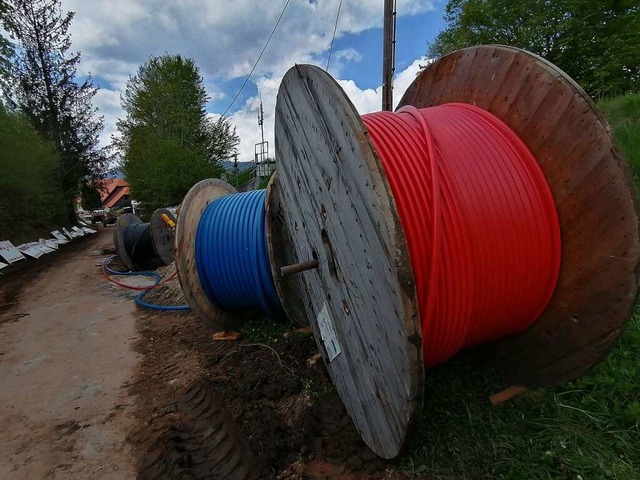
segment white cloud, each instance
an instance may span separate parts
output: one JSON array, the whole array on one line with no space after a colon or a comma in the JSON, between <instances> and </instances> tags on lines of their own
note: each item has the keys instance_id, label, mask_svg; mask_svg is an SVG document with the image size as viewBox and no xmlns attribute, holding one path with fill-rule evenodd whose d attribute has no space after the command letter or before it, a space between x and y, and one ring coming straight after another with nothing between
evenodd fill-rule
<instances>
[{"instance_id":1,"label":"white cloud","mask_svg":"<svg viewBox=\"0 0 640 480\"><path fill-rule=\"evenodd\" d=\"M119 107L119 94L124 93L127 81L149 57L166 53L180 53L194 59L200 68L211 99L231 98L217 87L223 80L242 78L248 74L278 18L285 1L243 0L194 0L175 2L160 0L62 0L62 9L76 11L76 16L71 25L73 49L82 51L81 74L90 73L109 82L108 90L101 90L94 100L105 118L107 129L113 129L118 116L123 114ZM289 5L252 79L262 93L265 112L265 136L269 139L272 153L273 113L278 86L284 73L294 64L309 63L325 66L331 40L339 0L290 0ZM383 2L379 0L352 0L343 2L336 35L352 34L381 26ZM249 98L232 117L242 141L240 152L242 159L253 156L253 145L260 137L257 121L258 99ZM360 90L356 84L346 80L341 83L358 108L363 112L374 110L379 102L380 90ZM350 47L332 52L331 73L339 79L345 65L360 61L361 53ZM413 15L433 10L434 0L397 0L398 15ZM106 131L103 140L110 136Z\"/></svg>"},{"instance_id":2,"label":"white cloud","mask_svg":"<svg viewBox=\"0 0 640 480\"><path fill-rule=\"evenodd\" d=\"M122 112L120 104L120 94L118 91L101 88L96 94L93 99L93 104L98 108L100 113L104 118L104 123L105 127L100 139L103 146L110 144L112 134L116 133L116 123Z\"/></svg>"},{"instance_id":3,"label":"white cloud","mask_svg":"<svg viewBox=\"0 0 640 480\"><path fill-rule=\"evenodd\" d=\"M253 159L254 145L262 140L257 122L257 118L259 106L259 97L255 96L248 99L239 111L230 117L241 139L241 143L239 147L240 160L246 161ZM265 140L269 141L269 153L273 156L275 152L275 146L273 137L276 99L278 89L281 82L282 76L275 78L259 78L257 83L262 94L264 114ZM359 113L363 114L381 110L382 86L375 89L360 89L353 80L337 80ZM397 74L394 80L394 106L398 104L402 96L420 70L420 65L424 65L428 60L424 57L419 57L404 70Z\"/></svg>"}]
</instances>

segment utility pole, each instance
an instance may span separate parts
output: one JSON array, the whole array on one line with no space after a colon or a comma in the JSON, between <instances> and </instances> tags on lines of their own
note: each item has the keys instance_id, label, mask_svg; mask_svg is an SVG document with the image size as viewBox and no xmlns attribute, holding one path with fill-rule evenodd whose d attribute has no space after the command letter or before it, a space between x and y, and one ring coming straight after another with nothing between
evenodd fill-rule
<instances>
[{"instance_id":1,"label":"utility pole","mask_svg":"<svg viewBox=\"0 0 640 480\"><path fill-rule=\"evenodd\" d=\"M393 76L395 69L395 18L396 14L395 7L395 0L384 0L383 40L383 63L382 96L382 110L389 111L393 110Z\"/></svg>"}]
</instances>

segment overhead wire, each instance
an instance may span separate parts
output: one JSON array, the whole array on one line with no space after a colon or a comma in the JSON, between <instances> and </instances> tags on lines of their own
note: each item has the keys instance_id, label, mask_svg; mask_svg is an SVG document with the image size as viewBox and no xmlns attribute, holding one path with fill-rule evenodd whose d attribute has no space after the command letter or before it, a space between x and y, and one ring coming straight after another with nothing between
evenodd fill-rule
<instances>
[{"instance_id":1,"label":"overhead wire","mask_svg":"<svg viewBox=\"0 0 640 480\"><path fill-rule=\"evenodd\" d=\"M339 3L336 16L333 33L328 56L326 68L327 69L324 70L329 71L330 62L332 54L335 39L338 25L339 21L340 13L342 4L342 0L340 0Z\"/></svg>"},{"instance_id":2,"label":"overhead wire","mask_svg":"<svg viewBox=\"0 0 640 480\"><path fill-rule=\"evenodd\" d=\"M291 0L286 0L285 4L266 42L254 64L246 78L238 91L227 108L226 108L221 117L225 117L226 115L233 105L244 89L256 68L263 55L273 36Z\"/></svg>"}]
</instances>

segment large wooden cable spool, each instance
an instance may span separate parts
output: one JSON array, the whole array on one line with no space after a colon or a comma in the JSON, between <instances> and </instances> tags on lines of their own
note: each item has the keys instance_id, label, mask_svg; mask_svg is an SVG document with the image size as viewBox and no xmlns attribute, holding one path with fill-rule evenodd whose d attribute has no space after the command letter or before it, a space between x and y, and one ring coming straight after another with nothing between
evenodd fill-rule
<instances>
[{"instance_id":1,"label":"large wooden cable spool","mask_svg":"<svg viewBox=\"0 0 640 480\"><path fill-rule=\"evenodd\" d=\"M372 451L388 459L398 454L421 402L424 385L420 324L412 271L403 230L399 223L395 202L379 158L358 113L338 84L324 70L301 64L285 74L277 98L275 134L279 171L268 206L270 233L276 245L285 245L272 258L274 269L316 257L320 262L319 269L287 278L282 282L283 304L290 317L303 316L309 319L330 376L359 432ZM508 125L530 149L542 169L554 197L561 227L563 255L559 280L552 299L542 316L526 331L491 345L509 383L529 387L561 384L580 375L597 363L613 344L633 310L638 283L640 245L635 195L631 175L604 118L580 87L556 67L528 52L504 46L483 46L458 51L429 65L411 84L400 104L421 108L456 102L473 104L490 112Z\"/></svg>"},{"instance_id":2,"label":"large wooden cable spool","mask_svg":"<svg viewBox=\"0 0 640 480\"><path fill-rule=\"evenodd\" d=\"M505 382L530 387L559 385L582 375L601 360L612 347L633 311L638 290L640 249L637 200L632 175L607 122L588 95L560 69L538 56L517 48L496 45L470 48L455 52L428 66L406 91L398 106L411 105L421 108L453 102L469 103L485 109L506 123L524 142L534 155L545 175L555 200L562 235L562 258L560 274L553 296L542 316L524 332L490 345L487 350L505 372Z\"/></svg>"},{"instance_id":3,"label":"large wooden cable spool","mask_svg":"<svg viewBox=\"0 0 640 480\"><path fill-rule=\"evenodd\" d=\"M125 265L132 271L136 271L143 270L137 268L125 247L124 236L124 231L128 226L143 223L140 218L133 214L124 214L119 216L116 221L114 233L114 244L116 253Z\"/></svg>"},{"instance_id":4,"label":"large wooden cable spool","mask_svg":"<svg viewBox=\"0 0 640 480\"><path fill-rule=\"evenodd\" d=\"M405 240L385 173L357 112L341 88L328 74L316 67L298 66L286 73L278 94L275 125L276 153L279 163L275 195L269 209L274 243L286 246L275 259L277 267L316 258L320 261L319 269L288 277L285 282L284 307L291 318L302 315L309 319L329 373L356 427L372 450L383 457L395 457L404 442L409 423L421 402L423 385L423 368L419 317L413 277Z\"/></svg>"},{"instance_id":5,"label":"large wooden cable spool","mask_svg":"<svg viewBox=\"0 0 640 480\"><path fill-rule=\"evenodd\" d=\"M155 252L164 265L170 265L174 260L175 231L176 219L172 212L165 208L158 208L153 214L150 220L151 237Z\"/></svg>"}]
</instances>

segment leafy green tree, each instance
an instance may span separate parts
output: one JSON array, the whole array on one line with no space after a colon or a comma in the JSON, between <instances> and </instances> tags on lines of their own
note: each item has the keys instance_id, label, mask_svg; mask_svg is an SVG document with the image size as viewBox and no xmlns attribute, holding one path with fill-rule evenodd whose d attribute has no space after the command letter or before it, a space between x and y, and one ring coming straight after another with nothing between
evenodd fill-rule
<instances>
[{"instance_id":1,"label":"leafy green tree","mask_svg":"<svg viewBox=\"0 0 640 480\"><path fill-rule=\"evenodd\" d=\"M74 199L81 190L91 188L101 176L108 160L105 150L98 147L99 136L103 128L103 118L95 116L97 111L92 105L92 99L97 91L89 77L80 83L76 80L77 66L80 60L80 53L70 53L71 39L68 30L74 16L73 12L62 13L60 0L4 0L0 9L2 24L15 44L11 51L4 49L7 55L1 69L4 100L9 107L24 114L39 133L53 145L61 160L55 176L66 197L70 216Z\"/></svg>"},{"instance_id":2,"label":"leafy green tree","mask_svg":"<svg viewBox=\"0 0 640 480\"><path fill-rule=\"evenodd\" d=\"M166 55L152 58L138 69L137 73L128 83L122 102L127 117L117 122L120 137L116 141L123 158L122 169L136 199L145 203L151 208L178 204L193 184L204 178L219 176L222 171L221 160L231 155L239 141L234 129L228 120L222 118L214 120L208 116L205 109L208 99L198 67L193 60L177 55Z\"/></svg>"},{"instance_id":3,"label":"leafy green tree","mask_svg":"<svg viewBox=\"0 0 640 480\"><path fill-rule=\"evenodd\" d=\"M53 228L57 228L64 224L66 217L66 204L61 191L55 180L55 174L59 166L59 157L50 143L45 140L35 131L26 117L19 113L8 112L5 107L0 105L0 165L2 174L0 174L0 239L10 239L16 243L31 240Z\"/></svg>"},{"instance_id":4,"label":"leafy green tree","mask_svg":"<svg viewBox=\"0 0 640 480\"><path fill-rule=\"evenodd\" d=\"M637 55L640 50L640 3L635 0L449 0L445 10L445 19L448 25L429 47L428 56L438 57L464 47L483 44L504 44L523 48L544 57L561 68L582 85L591 95L598 96L638 91L640 84L640 62Z\"/></svg>"}]
</instances>

